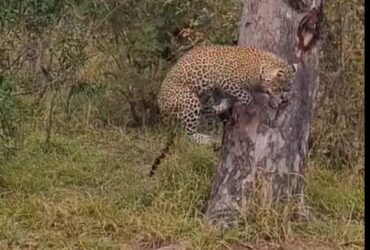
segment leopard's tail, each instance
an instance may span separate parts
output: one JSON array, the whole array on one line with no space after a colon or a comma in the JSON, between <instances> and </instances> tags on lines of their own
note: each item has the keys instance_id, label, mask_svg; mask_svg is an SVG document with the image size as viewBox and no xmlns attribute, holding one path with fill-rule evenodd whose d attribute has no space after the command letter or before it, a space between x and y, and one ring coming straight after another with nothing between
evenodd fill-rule
<instances>
[{"instance_id":1,"label":"leopard's tail","mask_svg":"<svg viewBox=\"0 0 370 250\"><path fill-rule=\"evenodd\" d=\"M156 157L152 164L150 174L149 172L149 177L152 177L154 174L160 163L164 158L166 156L174 142L175 136L176 135L175 130L171 130L171 132L168 138L165 146L162 150L160 154Z\"/></svg>"}]
</instances>

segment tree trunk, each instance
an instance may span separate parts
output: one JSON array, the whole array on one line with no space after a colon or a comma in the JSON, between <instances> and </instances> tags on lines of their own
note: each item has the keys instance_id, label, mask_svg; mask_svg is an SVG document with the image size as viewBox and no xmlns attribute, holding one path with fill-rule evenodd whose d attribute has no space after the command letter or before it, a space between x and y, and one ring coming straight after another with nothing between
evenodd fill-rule
<instances>
[{"instance_id":1,"label":"tree trunk","mask_svg":"<svg viewBox=\"0 0 370 250\"><path fill-rule=\"evenodd\" d=\"M304 170L309 132L315 97L319 83L319 47L318 36L322 11L323 0L244 0L242 19L239 38L239 45L253 45L275 53L290 62L299 60L298 72L292 83L292 90L294 95L285 106L277 109L268 108L262 94L254 93L255 102L247 107L235 106L231 112L231 116L225 125L221 149L221 154L209 201L206 208L206 216L219 222L227 222L226 226L231 226L239 216L241 211L246 211L251 203L263 200L264 204L271 204L277 200L287 199L298 201L302 204L304 187Z\"/></svg>"}]
</instances>

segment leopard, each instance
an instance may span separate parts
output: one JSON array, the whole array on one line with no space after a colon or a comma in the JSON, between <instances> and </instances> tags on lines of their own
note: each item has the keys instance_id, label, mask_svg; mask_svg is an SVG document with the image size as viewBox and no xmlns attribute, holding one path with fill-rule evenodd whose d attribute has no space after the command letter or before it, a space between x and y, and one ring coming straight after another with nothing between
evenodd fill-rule
<instances>
[{"instance_id":1,"label":"leopard","mask_svg":"<svg viewBox=\"0 0 370 250\"><path fill-rule=\"evenodd\" d=\"M169 71L163 81L157 97L160 114L165 124L175 124L183 127L188 137L193 141L199 144L208 144L212 142L211 136L198 132L202 115L218 115L228 109L232 104L237 103L248 106L253 100L251 92L254 88L272 97L277 93L281 93L296 73L298 65L294 63L290 64L286 60L267 50L255 46L241 45L198 45L191 49L179 58ZM164 156L173 141L173 137L167 144L165 148L152 165L151 176L155 167ZM217 91L223 93L228 98L224 98L217 105L212 96Z\"/></svg>"}]
</instances>

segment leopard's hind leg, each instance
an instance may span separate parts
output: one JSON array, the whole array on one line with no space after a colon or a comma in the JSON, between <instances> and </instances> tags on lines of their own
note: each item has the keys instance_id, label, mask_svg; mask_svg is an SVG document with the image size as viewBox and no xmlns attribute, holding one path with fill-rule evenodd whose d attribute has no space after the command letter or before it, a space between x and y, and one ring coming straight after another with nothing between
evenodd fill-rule
<instances>
[{"instance_id":1,"label":"leopard's hind leg","mask_svg":"<svg viewBox=\"0 0 370 250\"><path fill-rule=\"evenodd\" d=\"M183 125L188 136L189 136L196 142L200 144L207 144L211 143L211 136L198 132L198 128L200 124L201 120L201 101L199 97L192 91L189 90L184 93L183 103L181 103L181 107L179 111L178 117L181 121Z\"/></svg>"}]
</instances>

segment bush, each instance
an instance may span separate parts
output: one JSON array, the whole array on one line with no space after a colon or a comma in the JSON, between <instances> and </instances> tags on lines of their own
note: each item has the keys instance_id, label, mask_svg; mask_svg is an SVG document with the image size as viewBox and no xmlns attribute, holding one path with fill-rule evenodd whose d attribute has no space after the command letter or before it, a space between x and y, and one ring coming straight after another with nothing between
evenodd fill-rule
<instances>
[{"instance_id":1,"label":"bush","mask_svg":"<svg viewBox=\"0 0 370 250\"><path fill-rule=\"evenodd\" d=\"M0 160L3 160L14 154L17 147L20 142L21 138L20 129L20 125L22 122L20 118L21 113L20 110L20 106L18 100L12 96L13 89L13 85L12 80L2 75L0 75Z\"/></svg>"}]
</instances>

